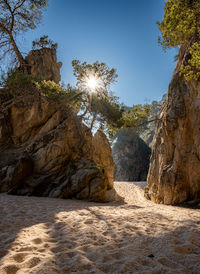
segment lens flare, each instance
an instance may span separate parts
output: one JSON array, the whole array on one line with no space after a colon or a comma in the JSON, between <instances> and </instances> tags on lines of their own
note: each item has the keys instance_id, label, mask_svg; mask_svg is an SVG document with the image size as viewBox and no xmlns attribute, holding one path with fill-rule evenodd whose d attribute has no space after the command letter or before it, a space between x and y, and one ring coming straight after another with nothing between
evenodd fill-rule
<instances>
[{"instance_id":1,"label":"lens flare","mask_svg":"<svg viewBox=\"0 0 200 274\"><path fill-rule=\"evenodd\" d=\"M81 89L85 90L89 92L98 92L104 89L104 83L102 78L97 76L95 73L87 73L80 81L80 85Z\"/></svg>"},{"instance_id":2,"label":"lens flare","mask_svg":"<svg viewBox=\"0 0 200 274\"><path fill-rule=\"evenodd\" d=\"M98 85L98 80L93 76L91 76L87 79L86 84L90 89L95 90L96 89Z\"/></svg>"}]
</instances>

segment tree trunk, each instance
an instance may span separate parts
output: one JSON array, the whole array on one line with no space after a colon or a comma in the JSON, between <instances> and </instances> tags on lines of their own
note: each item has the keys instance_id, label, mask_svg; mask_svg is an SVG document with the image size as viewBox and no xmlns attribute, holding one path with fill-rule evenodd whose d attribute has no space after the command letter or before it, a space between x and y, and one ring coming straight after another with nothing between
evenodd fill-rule
<instances>
[{"instance_id":1,"label":"tree trunk","mask_svg":"<svg viewBox=\"0 0 200 274\"><path fill-rule=\"evenodd\" d=\"M17 56L18 59L20 63L20 68L25 69L26 62L25 61L21 53L18 48L14 39L12 33L9 33L10 40L13 47L14 51Z\"/></svg>"}]
</instances>

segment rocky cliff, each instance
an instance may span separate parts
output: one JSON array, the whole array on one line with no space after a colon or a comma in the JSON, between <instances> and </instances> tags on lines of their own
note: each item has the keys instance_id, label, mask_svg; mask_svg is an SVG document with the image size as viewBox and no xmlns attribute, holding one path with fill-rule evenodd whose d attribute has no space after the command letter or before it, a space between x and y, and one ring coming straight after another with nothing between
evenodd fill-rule
<instances>
[{"instance_id":1,"label":"rocky cliff","mask_svg":"<svg viewBox=\"0 0 200 274\"><path fill-rule=\"evenodd\" d=\"M61 62L57 62L56 49L44 48L43 49L35 50L30 51L28 55L25 59L26 61L30 66L30 73L35 76L46 80L51 80L58 84L61 79L60 73L60 69L62 65L62 63Z\"/></svg>"},{"instance_id":2,"label":"rocky cliff","mask_svg":"<svg viewBox=\"0 0 200 274\"><path fill-rule=\"evenodd\" d=\"M105 135L99 130L93 138L89 129L85 126L71 109L42 97L37 92L34 96L30 95L13 98L5 90L1 90L0 95L0 192L7 192L11 194L22 195L47 196L51 197L87 199L93 201L105 201L106 191L113 187L113 172L114 166L110 147Z\"/></svg>"},{"instance_id":3,"label":"rocky cliff","mask_svg":"<svg viewBox=\"0 0 200 274\"><path fill-rule=\"evenodd\" d=\"M121 130L119 134L116 142L113 146L113 159L115 164L114 173L114 177L115 181L146 181L147 173L148 173L149 161L151 150L143 140L131 129L127 130Z\"/></svg>"},{"instance_id":4,"label":"rocky cliff","mask_svg":"<svg viewBox=\"0 0 200 274\"><path fill-rule=\"evenodd\" d=\"M166 100L159 115L156 132L153 143L153 148L147 182L148 181L149 195L152 200L158 203L171 204L175 204L190 200L200 199L200 83L195 82L189 83L183 78L185 77L179 75L181 61L179 61L172 77Z\"/></svg>"}]
</instances>

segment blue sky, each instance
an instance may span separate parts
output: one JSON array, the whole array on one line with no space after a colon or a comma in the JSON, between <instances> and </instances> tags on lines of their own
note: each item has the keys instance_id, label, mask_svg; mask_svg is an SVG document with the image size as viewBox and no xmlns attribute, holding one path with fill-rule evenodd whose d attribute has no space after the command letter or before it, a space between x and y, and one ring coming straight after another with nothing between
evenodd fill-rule
<instances>
[{"instance_id":1,"label":"blue sky","mask_svg":"<svg viewBox=\"0 0 200 274\"><path fill-rule=\"evenodd\" d=\"M163 94L167 92L168 86L175 66L174 57L177 53L176 49L169 50L164 52L157 42L159 31L155 22L162 19L164 11L164 0L62 0L49 0L49 4L43 17L42 24L36 29L25 34L23 41L23 51L27 52L31 47L31 41L45 34L58 43L58 61L62 61L63 65L61 70L62 80L66 83L75 84L75 79L73 75L71 63L72 59L77 59L91 63L97 60L106 62L110 68L113 67L117 69L118 77L118 81L111 87L115 94L120 97L120 101L130 106L134 104L141 104L155 100L160 100Z\"/></svg>"}]
</instances>

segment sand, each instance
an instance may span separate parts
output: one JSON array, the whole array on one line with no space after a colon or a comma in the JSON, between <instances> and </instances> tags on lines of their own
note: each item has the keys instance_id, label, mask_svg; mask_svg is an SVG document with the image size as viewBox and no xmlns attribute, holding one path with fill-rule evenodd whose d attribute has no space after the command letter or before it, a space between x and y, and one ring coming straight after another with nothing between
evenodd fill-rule
<instances>
[{"instance_id":1,"label":"sand","mask_svg":"<svg viewBox=\"0 0 200 274\"><path fill-rule=\"evenodd\" d=\"M109 203L103 204L72 200L65 200L46 198L11 196L4 194L0 194L0 273L42 273L148 273L200 273L200 210L154 204L143 197L143 189L146 183L115 182L115 188L120 196L125 197L126 204Z\"/></svg>"}]
</instances>

